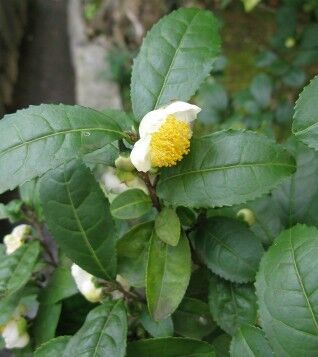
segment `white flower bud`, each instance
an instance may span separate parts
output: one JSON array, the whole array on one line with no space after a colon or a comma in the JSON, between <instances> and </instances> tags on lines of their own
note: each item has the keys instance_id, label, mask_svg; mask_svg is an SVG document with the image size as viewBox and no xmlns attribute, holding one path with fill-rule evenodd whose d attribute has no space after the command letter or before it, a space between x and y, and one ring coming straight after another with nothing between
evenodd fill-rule
<instances>
[{"instance_id":1,"label":"white flower bud","mask_svg":"<svg viewBox=\"0 0 318 357\"><path fill-rule=\"evenodd\" d=\"M29 336L26 329L27 328L27 324L25 319L21 317L17 319L13 319L9 320L1 330L2 330L1 334L5 342L5 346L7 349L20 348L24 348L29 342Z\"/></svg>"},{"instance_id":2,"label":"white flower bud","mask_svg":"<svg viewBox=\"0 0 318 357\"><path fill-rule=\"evenodd\" d=\"M122 193L123 192L128 189L127 185L121 181L118 177L116 173L116 169L112 167L107 167L102 175L101 180L102 183L107 193L116 194Z\"/></svg>"},{"instance_id":3,"label":"white flower bud","mask_svg":"<svg viewBox=\"0 0 318 357\"><path fill-rule=\"evenodd\" d=\"M102 299L103 295L103 291L102 288L97 288L94 281L95 277L87 272L77 265L73 264L71 268L71 272L76 284L78 289L85 298L89 301L93 303L98 302Z\"/></svg>"},{"instance_id":4,"label":"white flower bud","mask_svg":"<svg viewBox=\"0 0 318 357\"><path fill-rule=\"evenodd\" d=\"M4 243L6 247L6 254L8 255L13 253L14 252L23 245L26 238L32 232L32 228L28 225L23 224L14 228L11 234L5 236L3 240Z\"/></svg>"},{"instance_id":5,"label":"white flower bud","mask_svg":"<svg viewBox=\"0 0 318 357\"><path fill-rule=\"evenodd\" d=\"M238 211L237 216L237 217L242 219L250 226L251 226L256 223L256 219L254 213L249 209L245 208Z\"/></svg>"}]
</instances>

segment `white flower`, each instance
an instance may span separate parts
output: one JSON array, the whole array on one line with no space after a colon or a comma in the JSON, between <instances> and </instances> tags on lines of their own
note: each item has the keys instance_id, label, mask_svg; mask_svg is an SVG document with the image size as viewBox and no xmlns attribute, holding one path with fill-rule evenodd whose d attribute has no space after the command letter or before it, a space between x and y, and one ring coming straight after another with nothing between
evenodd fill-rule
<instances>
[{"instance_id":1,"label":"white flower","mask_svg":"<svg viewBox=\"0 0 318 357\"><path fill-rule=\"evenodd\" d=\"M97 288L94 283L95 277L81 268L77 265L73 264L71 268L71 272L77 286L77 287L83 296L89 301L95 303L95 302L99 302L102 298L103 293L102 288Z\"/></svg>"},{"instance_id":2,"label":"white flower","mask_svg":"<svg viewBox=\"0 0 318 357\"><path fill-rule=\"evenodd\" d=\"M14 228L11 234L7 235L4 237L3 241L6 247L6 253L7 255L11 254L16 251L16 250L22 246L27 236L31 233L32 229L29 225L22 224Z\"/></svg>"},{"instance_id":3,"label":"white flower","mask_svg":"<svg viewBox=\"0 0 318 357\"><path fill-rule=\"evenodd\" d=\"M148 172L153 167L166 167L175 165L179 161L188 153L192 134L191 124L196 118L201 109L194 105L185 102L177 101L167 106L157 109L146 114L141 121L139 129L140 138L135 144L131 153L131 161L138 171Z\"/></svg>"},{"instance_id":4,"label":"white flower","mask_svg":"<svg viewBox=\"0 0 318 357\"><path fill-rule=\"evenodd\" d=\"M8 349L19 348L24 348L29 342L29 336L26 329L27 325L26 320L21 317L17 319L14 318L10 320L6 323L4 327L1 328L1 334L4 339L5 343L5 347Z\"/></svg>"}]
</instances>

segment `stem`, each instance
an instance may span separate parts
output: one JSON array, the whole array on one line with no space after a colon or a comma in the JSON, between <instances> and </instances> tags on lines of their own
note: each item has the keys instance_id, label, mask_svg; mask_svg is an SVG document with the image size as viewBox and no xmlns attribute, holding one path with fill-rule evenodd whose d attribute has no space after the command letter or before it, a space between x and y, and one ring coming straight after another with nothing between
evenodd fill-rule
<instances>
[{"instance_id":1,"label":"stem","mask_svg":"<svg viewBox=\"0 0 318 357\"><path fill-rule=\"evenodd\" d=\"M149 173L139 172L139 175L146 185L152 202L154 207L160 212L161 210L161 206L155 190L155 186L152 185L148 174Z\"/></svg>"}]
</instances>

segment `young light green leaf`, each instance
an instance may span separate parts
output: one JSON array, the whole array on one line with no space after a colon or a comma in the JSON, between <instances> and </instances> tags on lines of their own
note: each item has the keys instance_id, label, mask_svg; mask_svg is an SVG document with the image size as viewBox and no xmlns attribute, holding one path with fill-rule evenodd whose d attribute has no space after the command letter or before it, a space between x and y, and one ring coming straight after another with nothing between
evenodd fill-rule
<instances>
[{"instance_id":1,"label":"young light green leaf","mask_svg":"<svg viewBox=\"0 0 318 357\"><path fill-rule=\"evenodd\" d=\"M214 319L221 328L230 335L234 335L237 329L244 324L253 324L256 322L257 314L256 298L253 286L245 284L241 285L225 281L215 276L211 276L209 287L209 304L212 315Z\"/></svg>"},{"instance_id":2,"label":"young light green leaf","mask_svg":"<svg viewBox=\"0 0 318 357\"><path fill-rule=\"evenodd\" d=\"M39 242L33 241L25 244L13 253L7 256L0 261L0 297L3 298L7 297L13 294L26 285L31 276L38 257L40 252L40 247Z\"/></svg>"},{"instance_id":3,"label":"young light green leaf","mask_svg":"<svg viewBox=\"0 0 318 357\"><path fill-rule=\"evenodd\" d=\"M181 303L178 308L172 316L174 325L175 331L178 335L185 337L200 339L208 335L215 330L216 326L213 320L208 306L205 302L196 299L185 297Z\"/></svg>"},{"instance_id":4,"label":"young light green leaf","mask_svg":"<svg viewBox=\"0 0 318 357\"><path fill-rule=\"evenodd\" d=\"M175 246L177 245L180 237L181 231L180 221L178 216L174 210L170 208L165 207L157 216L155 220L155 230L158 237L164 242L170 245Z\"/></svg>"},{"instance_id":5,"label":"young light green leaf","mask_svg":"<svg viewBox=\"0 0 318 357\"><path fill-rule=\"evenodd\" d=\"M300 95L296 103L295 110L293 118L293 125L292 129L295 136L303 142L310 147L318 151L318 143L317 139L318 131L318 104L316 99L318 94L318 75L311 80L311 82L304 89Z\"/></svg>"},{"instance_id":6,"label":"young light green leaf","mask_svg":"<svg viewBox=\"0 0 318 357\"><path fill-rule=\"evenodd\" d=\"M209 219L203 223L196 233L195 244L195 248L209 269L216 274L232 282L243 283L249 282L254 280L264 250L259 240L248 228L245 224L233 219L225 217L215 217Z\"/></svg>"},{"instance_id":7,"label":"young light green leaf","mask_svg":"<svg viewBox=\"0 0 318 357\"><path fill-rule=\"evenodd\" d=\"M72 357L83 356L92 357L96 356L119 357L124 357L126 349L127 327L127 318L124 304L122 300L118 300L116 301L108 301L90 311L83 326L81 328L71 339L63 353L62 357Z\"/></svg>"},{"instance_id":8,"label":"young light green leaf","mask_svg":"<svg viewBox=\"0 0 318 357\"><path fill-rule=\"evenodd\" d=\"M152 204L150 197L143 191L139 189L130 189L123 192L116 197L112 202L110 206L110 209L112 216L118 219L133 219L138 218L142 216L151 210Z\"/></svg>"},{"instance_id":9,"label":"young light green leaf","mask_svg":"<svg viewBox=\"0 0 318 357\"><path fill-rule=\"evenodd\" d=\"M158 195L163 199L175 205L198 207L217 207L243 203L256 198L268 192L284 179L295 171L294 159L283 148L264 136L251 132L236 131L228 130L214 133L192 141L190 152L177 166L163 170L157 189Z\"/></svg>"},{"instance_id":10,"label":"young light green leaf","mask_svg":"<svg viewBox=\"0 0 318 357\"><path fill-rule=\"evenodd\" d=\"M256 327L249 325L244 325L238 329L232 340L230 349L231 357L273 357L273 351L265 337L264 332L260 329Z\"/></svg>"},{"instance_id":11,"label":"young light green leaf","mask_svg":"<svg viewBox=\"0 0 318 357\"><path fill-rule=\"evenodd\" d=\"M158 338L143 340L138 341L128 344L127 353L127 357L192 357L196 356L205 357L215 357L215 353L212 345L205 342L193 339L183 338L170 337L166 338Z\"/></svg>"},{"instance_id":12,"label":"young light green leaf","mask_svg":"<svg viewBox=\"0 0 318 357\"><path fill-rule=\"evenodd\" d=\"M287 147L294 155L297 162L297 171L274 190L272 194L273 200L279 207L279 211L278 212L282 222L286 226L292 226L298 222L302 222L306 218L308 209L318 189L318 156L317 152L298 141L292 139L288 141Z\"/></svg>"},{"instance_id":13,"label":"young light green leaf","mask_svg":"<svg viewBox=\"0 0 318 357\"><path fill-rule=\"evenodd\" d=\"M289 357L308 356L316 356L318 349L318 281L317 277L318 259L318 232L317 228L298 225L281 233L265 255L262 260L256 282L256 291L258 300L261 324L269 341L273 348L276 355Z\"/></svg>"},{"instance_id":14,"label":"young light green leaf","mask_svg":"<svg viewBox=\"0 0 318 357\"><path fill-rule=\"evenodd\" d=\"M147 222L136 226L124 235L117 243L118 267L117 272L129 281L129 284L136 287L141 287L145 286L145 280L147 261L147 257L149 248L149 244L153 230L154 222Z\"/></svg>"},{"instance_id":15,"label":"young light green leaf","mask_svg":"<svg viewBox=\"0 0 318 357\"><path fill-rule=\"evenodd\" d=\"M52 339L39 347L34 353L34 357L55 357L60 356L64 353L65 348L70 340L71 336L59 336L59 337Z\"/></svg>"},{"instance_id":16,"label":"young light green leaf","mask_svg":"<svg viewBox=\"0 0 318 357\"><path fill-rule=\"evenodd\" d=\"M40 193L44 212L49 229L60 246L69 258L84 269L93 275L102 278L110 279L114 277L116 272L116 253L115 249L116 233L109 209L109 204L99 185L95 180L89 169L84 166L80 161L72 161L60 167L47 173L41 180Z\"/></svg>"},{"instance_id":17,"label":"young light green leaf","mask_svg":"<svg viewBox=\"0 0 318 357\"><path fill-rule=\"evenodd\" d=\"M6 167L0 174L0 193L16 187L31 179L42 175L47 171L60 165L76 157L95 150L123 137L122 130L113 118L91 109L78 106L56 105L44 105L32 106L26 109L20 110L14 114L6 115L0 123L0 167Z\"/></svg>"},{"instance_id":18,"label":"young light green leaf","mask_svg":"<svg viewBox=\"0 0 318 357\"><path fill-rule=\"evenodd\" d=\"M163 320L158 321L154 321L150 316L147 310L145 309L144 309L140 317L140 321L142 325L148 333L152 336L157 338L162 337L168 337L173 336L174 332L174 328L172 319L170 316Z\"/></svg>"},{"instance_id":19,"label":"young light green leaf","mask_svg":"<svg viewBox=\"0 0 318 357\"><path fill-rule=\"evenodd\" d=\"M218 22L211 12L198 9L191 9L183 8L173 12L159 21L149 32L144 40L139 54L134 62L131 86L131 94L133 111L136 117L140 120L147 112L166 104L175 99L186 101L192 96L210 72L213 64L219 52L220 40L218 33Z\"/></svg>"},{"instance_id":20,"label":"young light green leaf","mask_svg":"<svg viewBox=\"0 0 318 357\"><path fill-rule=\"evenodd\" d=\"M166 244L161 241L153 231L150 243L147 267L146 280L146 292L149 312L154 320L159 320L164 319L173 313L183 298L189 282L191 271L191 259L189 243L185 236L181 235L178 245L174 247Z\"/></svg>"},{"instance_id":21,"label":"young light green leaf","mask_svg":"<svg viewBox=\"0 0 318 357\"><path fill-rule=\"evenodd\" d=\"M35 341L36 346L39 346L55 337L56 328L60 318L61 310L62 306L59 302L58 304L40 304L39 310L37 314L36 318L33 324L33 333Z\"/></svg>"}]
</instances>

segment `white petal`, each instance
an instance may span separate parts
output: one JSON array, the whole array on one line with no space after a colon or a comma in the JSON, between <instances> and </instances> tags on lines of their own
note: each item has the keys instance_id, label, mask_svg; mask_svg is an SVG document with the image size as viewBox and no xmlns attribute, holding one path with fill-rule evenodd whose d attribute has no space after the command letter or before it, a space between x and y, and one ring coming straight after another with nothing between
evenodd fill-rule
<instances>
[{"instance_id":1,"label":"white petal","mask_svg":"<svg viewBox=\"0 0 318 357\"><path fill-rule=\"evenodd\" d=\"M144 116L140 123L139 130L140 138L144 138L149 135L159 130L160 127L165 120L167 116L166 110L163 108L162 108L155 110L151 111Z\"/></svg>"},{"instance_id":2,"label":"white petal","mask_svg":"<svg viewBox=\"0 0 318 357\"><path fill-rule=\"evenodd\" d=\"M164 108L165 112L169 115L173 115L174 116L178 119L183 121L189 123L193 121L197 118L197 114L202 110L198 106L185 102L179 101L175 101Z\"/></svg>"},{"instance_id":3,"label":"white petal","mask_svg":"<svg viewBox=\"0 0 318 357\"><path fill-rule=\"evenodd\" d=\"M130 156L132 163L136 168L139 171L147 172L151 169L150 148L150 146L151 136L146 136L148 137L142 138L135 143L131 153Z\"/></svg>"},{"instance_id":4,"label":"white petal","mask_svg":"<svg viewBox=\"0 0 318 357\"><path fill-rule=\"evenodd\" d=\"M104 185L105 189L108 193L112 193L117 194L124 192L127 188L126 184L121 182L119 178L118 178L116 174L116 170L112 167L107 167L104 172L102 176L102 182Z\"/></svg>"}]
</instances>

